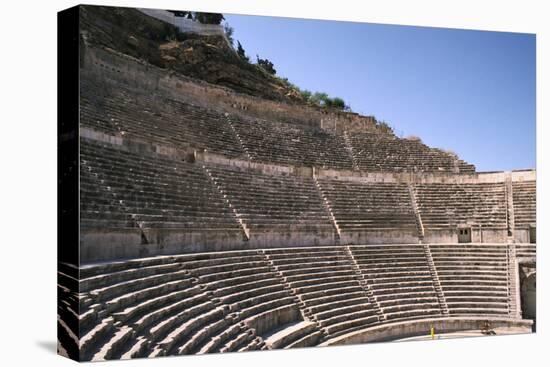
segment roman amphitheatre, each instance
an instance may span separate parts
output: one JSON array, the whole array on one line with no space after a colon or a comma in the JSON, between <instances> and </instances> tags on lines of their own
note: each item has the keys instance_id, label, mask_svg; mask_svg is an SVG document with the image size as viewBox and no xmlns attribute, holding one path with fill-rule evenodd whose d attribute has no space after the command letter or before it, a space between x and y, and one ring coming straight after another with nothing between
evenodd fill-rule
<instances>
[{"instance_id":1,"label":"roman amphitheatre","mask_svg":"<svg viewBox=\"0 0 550 367\"><path fill-rule=\"evenodd\" d=\"M98 360L295 348L426 338L433 330L439 335L531 333L535 327L536 170L477 172L475 166L448 152L427 146L421 140L400 138L373 117L303 103L285 83L238 58L219 26L171 22L169 12L85 6L80 7L80 264L70 264L60 255L58 270L58 320L59 352L81 360ZM177 35L167 41L166 32Z\"/></svg>"}]
</instances>

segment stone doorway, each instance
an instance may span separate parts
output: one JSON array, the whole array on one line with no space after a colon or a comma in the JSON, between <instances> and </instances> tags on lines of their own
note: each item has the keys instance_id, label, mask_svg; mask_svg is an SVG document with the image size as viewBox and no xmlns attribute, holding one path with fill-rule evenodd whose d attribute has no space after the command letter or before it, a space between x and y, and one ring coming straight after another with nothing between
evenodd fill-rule
<instances>
[{"instance_id":1,"label":"stone doorway","mask_svg":"<svg viewBox=\"0 0 550 367\"><path fill-rule=\"evenodd\" d=\"M529 230L529 241L531 244L535 244L536 242L536 226L532 225L530 225Z\"/></svg>"},{"instance_id":2,"label":"stone doorway","mask_svg":"<svg viewBox=\"0 0 550 367\"><path fill-rule=\"evenodd\" d=\"M529 319L536 320L536 273L532 273L523 279L521 286L521 301L522 315L524 319Z\"/></svg>"},{"instance_id":3,"label":"stone doorway","mask_svg":"<svg viewBox=\"0 0 550 367\"><path fill-rule=\"evenodd\" d=\"M459 228L458 231L458 243L468 243L472 242L472 233L471 228Z\"/></svg>"}]
</instances>

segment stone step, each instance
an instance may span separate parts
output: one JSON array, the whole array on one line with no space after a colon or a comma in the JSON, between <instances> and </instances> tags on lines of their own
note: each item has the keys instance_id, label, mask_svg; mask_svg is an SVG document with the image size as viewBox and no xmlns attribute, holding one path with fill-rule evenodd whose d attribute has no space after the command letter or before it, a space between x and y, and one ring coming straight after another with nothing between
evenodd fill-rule
<instances>
[{"instance_id":1,"label":"stone step","mask_svg":"<svg viewBox=\"0 0 550 367\"><path fill-rule=\"evenodd\" d=\"M264 336L264 339L268 349L276 349L285 348L302 339L305 337L310 336L311 333L316 331L316 323L309 321L302 321L290 324L275 332L268 335Z\"/></svg>"}]
</instances>

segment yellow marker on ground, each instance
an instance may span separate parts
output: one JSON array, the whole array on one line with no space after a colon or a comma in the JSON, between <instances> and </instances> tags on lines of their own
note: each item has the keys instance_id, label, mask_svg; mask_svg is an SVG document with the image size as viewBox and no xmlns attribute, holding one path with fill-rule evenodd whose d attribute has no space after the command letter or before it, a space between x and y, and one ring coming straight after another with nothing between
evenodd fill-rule
<instances>
[{"instance_id":1,"label":"yellow marker on ground","mask_svg":"<svg viewBox=\"0 0 550 367\"><path fill-rule=\"evenodd\" d=\"M435 338L435 328L432 326L430 330L431 335L431 339L434 340Z\"/></svg>"}]
</instances>

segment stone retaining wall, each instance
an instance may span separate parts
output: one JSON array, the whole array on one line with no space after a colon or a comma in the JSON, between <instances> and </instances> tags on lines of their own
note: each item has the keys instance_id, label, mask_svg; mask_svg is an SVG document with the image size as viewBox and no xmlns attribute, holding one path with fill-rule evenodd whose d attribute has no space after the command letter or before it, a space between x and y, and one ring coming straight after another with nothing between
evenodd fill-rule
<instances>
[{"instance_id":1,"label":"stone retaining wall","mask_svg":"<svg viewBox=\"0 0 550 367\"><path fill-rule=\"evenodd\" d=\"M532 320L514 320L499 318L484 318L474 317L472 318L444 318L430 319L407 321L382 325L370 328L366 330L361 330L340 336L322 343L320 346L357 344L371 342L379 342L397 340L417 336L426 336L430 335L430 328L434 326L436 334L440 334L471 330L479 330L483 328L485 322L488 322L491 328L503 330L515 329L518 333L531 333Z\"/></svg>"}]
</instances>

